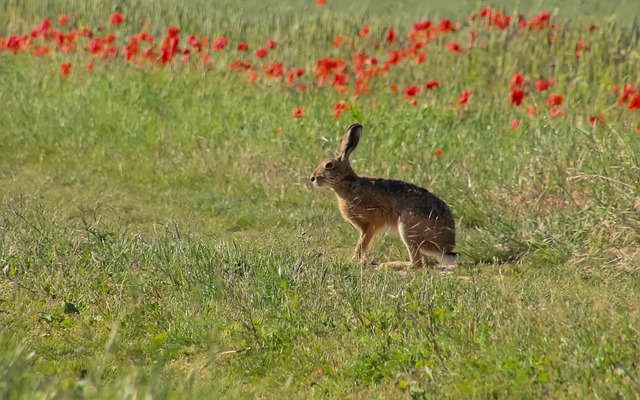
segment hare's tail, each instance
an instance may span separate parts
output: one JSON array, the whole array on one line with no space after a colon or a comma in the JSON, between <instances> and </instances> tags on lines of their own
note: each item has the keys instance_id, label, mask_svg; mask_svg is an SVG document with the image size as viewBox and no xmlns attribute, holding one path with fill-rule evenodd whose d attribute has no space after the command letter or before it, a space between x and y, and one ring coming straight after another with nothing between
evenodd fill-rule
<instances>
[{"instance_id":1,"label":"hare's tail","mask_svg":"<svg viewBox=\"0 0 640 400\"><path fill-rule=\"evenodd\" d=\"M457 260L459 256L459 254L454 252L447 252L449 253L445 253L442 257L441 262L444 265L455 265Z\"/></svg>"}]
</instances>

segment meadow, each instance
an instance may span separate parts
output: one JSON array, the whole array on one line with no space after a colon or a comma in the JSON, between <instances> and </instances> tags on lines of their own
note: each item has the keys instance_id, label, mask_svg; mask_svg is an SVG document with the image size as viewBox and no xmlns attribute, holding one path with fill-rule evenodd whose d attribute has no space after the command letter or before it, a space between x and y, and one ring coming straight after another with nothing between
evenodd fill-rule
<instances>
[{"instance_id":1,"label":"meadow","mask_svg":"<svg viewBox=\"0 0 640 400\"><path fill-rule=\"evenodd\" d=\"M610 4L593 0L479 4L438 1L292 2L125 1L116 6L105 2L9 0L0 5L0 347L0 399L153 398L533 398L640 398L640 184L639 3L626 1ZM409 258L397 237L380 235L373 250L373 266L349 261L358 233L341 217L329 188L314 189L308 177L320 161L334 154L347 126L360 121L365 130L351 161L359 175L399 178L425 187L447 201L456 217L460 263L450 275L431 269L402 271L378 269L375 264Z\"/></svg>"}]
</instances>

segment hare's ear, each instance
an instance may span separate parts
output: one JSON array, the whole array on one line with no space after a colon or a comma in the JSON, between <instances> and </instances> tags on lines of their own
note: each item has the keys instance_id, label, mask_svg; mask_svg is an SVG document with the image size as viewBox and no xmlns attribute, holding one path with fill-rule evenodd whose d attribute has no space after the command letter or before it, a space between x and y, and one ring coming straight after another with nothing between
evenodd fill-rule
<instances>
[{"instance_id":1,"label":"hare's ear","mask_svg":"<svg viewBox=\"0 0 640 400\"><path fill-rule=\"evenodd\" d=\"M344 136L339 149L338 158L341 160L348 160L349 156L357 146L362 132L362 125L358 124L352 124L347 130Z\"/></svg>"}]
</instances>

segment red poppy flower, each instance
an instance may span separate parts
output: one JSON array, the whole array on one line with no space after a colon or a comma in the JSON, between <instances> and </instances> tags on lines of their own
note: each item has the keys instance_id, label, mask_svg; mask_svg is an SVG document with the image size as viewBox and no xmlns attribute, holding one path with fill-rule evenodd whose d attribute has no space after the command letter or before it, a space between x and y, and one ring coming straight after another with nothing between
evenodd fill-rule
<instances>
[{"instance_id":1,"label":"red poppy flower","mask_svg":"<svg viewBox=\"0 0 640 400\"><path fill-rule=\"evenodd\" d=\"M118 49L115 45L111 45L107 48L106 52L106 56L112 59L116 57L118 54Z\"/></svg>"},{"instance_id":2,"label":"red poppy flower","mask_svg":"<svg viewBox=\"0 0 640 400\"><path fill-rule=\"evenodd\" d=\"M365 53L359 52L357 52L353 57L352 61L353 65L353 70L357 72L363 70L367 61L368 57Z\"/></svg>"},{"instance_id":3,"label":"red poppy flower","mask_svg":"<svg viewBox=\"0 0 640 400\"><path fill-rule=\"evenodd\" d=\"M511 130L515 130L520 126L521 122L521 120L517 119L511 121Z\"/></svg>"},{"instance_id":4,"label":"red poppy flower","mask_svg":"<svg viewBox=\"0 0 640 400\"><path fill-rule=\"evenodd\" d=\"M438 31L441 33L449 33L455 31L455 28L450 20L446 19L441 19L439 24L438 27Z\"/></svg>"},{"instance_id":5,"label":"red poppy flower","mask_svg":"<svg viewBox=\"0 0 640 400\"><path fill-rule=\"evenodd\" d=\"M548 82L550 86L553 86L555 83L556 79L553 77L551 78L550 78Z\"/></svg>"},{"instance_id":6,"label":"red poppy flower","mask_svg":"<svg viewBox=\"0 0 640 400\"><path fill-rule=\"evenodd\" d=\"M249 84L253 84L257 81L258 75L257 71L250 69L248 72L248 74L247 79Z\"/></svg>"},{"instance_id":7,"label":"red poppy flower","mask_svg":"<svg viewBox=\"0 0 640 400\"><path fill-rule=\"evenodd\" d=\"M526 111L529 116L533 116L537 115L537 108L535 105L531 105L526 108Z\"/></svg>"},{"instance_id":8,"label":"red poppy flower","mask_svg":"<svg viewBox=\"0 0 640 400\"><path fill-rule=\"evenodd\" d=\"M439 82L434 80L428 80L425 85L425 88L430 90L435 88L438 87L439 87Z\"/></svg>"},{"instance_id":9,"label":"red poppy flower","mask_svg":"<svg viewBox=\"0 0 640 400\"><path fill-rule=\"evenodd\" d=\"M267 77L272 78L278 78L282 76L284 72L284 68L282 63L277 63L275 62L268 65L262 65L261 68L265 73Z\"/></svg>"},{"instance_id":10,"label":"red poppy flower","mask_svg":"<svg viewBox=\"0 0 640 400\"><path fill-rule=\"evenodd\" d=\"M337 90L339 94L344 94L348 92L349 91L349 87L345 85L335 84L333 84L332 87L333 87ZM358 91L358 87L356 87L356 89L354 92L354 96L355 96L359 95L360 91ZM356 86L358 86L358 82L356 82Z\"/></svg>"},{"instance_id":11,"label":"red poppy flower","mask_svg":"<svg viewBox=\"0 0 640 400\"><path fill-rule=\"evenodd\" d=\"M44 45L40 45L35 48L31 53L32 56L50 55L50 50L49 46ZM1 38L0 40L0 50L2 47Z\"/></svg>"},{"instance_id":12,"label":"red poppy flower","mask_svg":"<svg viewBox=\"0 0 640 400\"><path fill-rule=\"evenodd\" d=\"M230 66L232 71L250 70L252 67L251 62L248 60L236 60L232 62Z\"/></svg>"},{"instance_id":13,"label":"red poppy flower","mask_svg":"<svg viewBox=\"0 0 640 400\"><path fill-rule=\"evenodd\" d=\"M397 64L400 60L400 53L396 50L390 50L388 54L387 64L392 65L393 65Z\"/></svg>"},{"instance_id":14,"label":"red poppy flower","mask_svg":"<svg viewBox=\"0 0 640 400\"><path fill-rule=\"evenodd\" d=\"M639 93L635 93L629 102L627 106L627 107L629 110L640 109L640 95Z\"/></svg>"},{"instance_id":15,"label":"red poppy flower","mask_svg":"<svg viewBox=\"0 0 640 400\"><path fill-rule=\"evenodd\" d=\"M414 24L414 28L409 34L409 41L412 45L412 49L416 50L420 48L430 41L437 37L437 29L432 27L428 29L420 30L416 30Z\"/></svg>"},{"instance_id":16,"label":"red poppy flower","mask_svg":"<svg viewBox=\"0 0 640 400\"><path fill-rule=\"evenodd\" d=\"M187 42L197 53L201 52L202 48L202 42L199 40L198 40L196 36L192 35L190 35L187 40Z\"/></svg>"},{"instance_id":17,"label":"red poppy flower","mask_svg":"<svg viewBox=\"0 0 640 400\"><path fill-rule=\"evenodd\" d=\"M396 84L392 84L390 87L391 93L396 93L397 91L397 86Z\"/></svg>"},{"instance_id":18,"label":"red poppy flower","mask_svg":"<svg viewBox=\"0 0 640 400\"><path fill-rule=\"evenodd\" d=\"M339 35L335 37L333 41L333 45L335 48L339 48L343 43L344 41L344 37L343 35Z\"/></svg>"},{"instance_id":19,"label":"red poppy flower","mask_svg":"<svg viewBox=\"0 0 640 400\"><path fill-rule=\"evenodd\" d=\"M524 87L526 82L525 79L524 75L520 73L514 73L510 82L510 88L513 90L523 90Z\"/></svg>"},{"instance_id":20,"label":"red poppy flower","mask_svg":"<svg viewBox=\"0 0 640 400\"><path fill-rule=\"evenodd\" d=\"M414 96L415 96L420 92L420 88L418 86L414 85L409 85L411 86L406 87L404 91L404 95L405 99L409 99Z\"/></svg>"},{"instance_id":21,"label":"red poppy flower","mask_svg":"<svg viewBox=\"0 0 640 400\"><path fill-rule=\"evenodd\" d=\"M503 14L502 13L498 11L493 17L492 19L493 23L498 29L502 30L506 29L506 27L510 25L510 22L511 18L509 15L503 16Z\"/></svg>"},{"instance_id":22,"label":"red poppy flower","mask_svg":"<svg viewBox=\"0 0 640 400\"><path fill-rule=\"evenodd\" d=\"M151 60L155 61L157 58L157 56L154 50L154 47L149 47L145 49L144 48L141 52L141 55L144 59Z\"/></svg>"},{"instance_id":23,"label":"red poppy flower","mask_svg":"<svg viewBox=\"0 0 640 400\"><path fill-rule=\"evenodd\" d=\"M484 18L490 18L492 15L493 11L491 7L485 7L479 11L478 16Z\"/></svg>"},{"instance_id":24,"label":"red poppy flower","mask_svg":"<svg viewBox=\"0 0 640 400\"><path fill-rule=\"evenodd\" d=\"M547 81L540 79L542 80L538 80L535 84L537 91L544 91L549 88L549 84Z\"/></svg>"},{"instance_id":25,"label":"red poppy flower","mask_svg":"<svg viewBox=\"0 0 640 400\"><path fill-rule=\"evenodd\" d=\"M582 54L584 46L584 41L579 41L576 47L576 58L580 58L580 57Z\"/></svg>"},{"instance_id":26,"label":"red poppy flower","mask_svg":"<svg viewBox=\"0 0 640 400\"><path fill-rule=\"evenodd\" d=\"M563 116L565 113L564 109L560 108L555 105L551 108L550 113L550 117L553 118L561 116Z\"/></svg>"},{"instance_id":27,"label":"red poppy flower","mask_svg":"<svg viewBox=\"0 0 640 400\"><path fill-rule=\"evenodd\" d=\"M212 63L210 59L211 52L209 51L207 51L203 53L201 57L201 61L204 67L207 68L212 68Z\"/></svg>"},{"instance_id":28,"label":"red poppy flower","mask_svg":"<svg viewBox=\"0 0 640 400\"><path fill-rule=\"evenodd\" d=\"M423 20L423 21L416 23L413 25L413 29L414 31L421 30L427 30L431 25L431 21L429 20Z\"/></svg>"},{"instance_id":29,"label":"red poppy flower","mask_svg":"<svg viewBox=\"0 0 640 400\"><path fill-rule=\"evenodd\" d=\"M189 35L187 39L187 44L194 48L201 47L202 43L199 41L195 35Z\"/></svg>"},{"instance_id":30,"label":"red poppy flower","mask_svg":"<svg viewBox=\"0 0 640 400\"><path fill-rule=\"evenodd\" d=\"M130 61L134 59L137 55L138 51L138 41L135 36L130 39L130 41L128 45L127 45L123 51L123 55L124 55L126 61Z\"/></svg>"},{"instance_id":31,"label":"red poppy flower","mask_svg":"<svg viewBox=\"0 0 640 400\"><path fill-rule=\"evenodd\" d=\"M318 6L322 6L326 4L327 2L327 0L315 0L315 5Z\"/></svg>"},{"instance_id":32,"label":"red poppy flower","mask_svg":"<svg viewBox=\"0 0 640 400\"><path fill-rule=\"evenodd\" d=\"M272 50L276 49L277 45L277 43L276 42L272 40L268 40L266 43L266 48Z\"/></svg>"},{"instance_id":33,"label":"red poppy flower","mask_svg":"<svg viewBox=\"0 0 640 400\"><path fill-rule=\"evenodd\" d=\"M62 74L62 75L65 79L70 73L71 67L72 67L72 63L70 62L68 62L61 65L60 66L60 70Z\"/></svg>"},{"instance_id":34,"label":"red poppy flower","mask_svg":"<svg viewBox=\"0 0 640 400\"><path fill-rule=\"evenodd\" d=\"M518 106L522 104L524 97L524 92L520 90L512 90L509 100L512 105Z\"/></svg>"},{"instance_id":35,"label":"red poppy flower","mask_svg":"<svg viewBox=\"0 0 640 400\"><path fill-rule=\"evenodd\" d=\"M246 42L240 42L242 43L238 44L237 49L239 51L246 51L248 50L248 46Z\"/></svg>"},{"instance_id":36,"label":"red poppy flower","mask_svg":"<svg viewBox=\"0 0 640 400\"><path fill-rule=\"evenodd\" d=\"M596 121L604 124L605 118L603 114L598 114L600 115L588 117L589 123L592 127L595 126Z\"/></svg>"},{"instance_id":37,"label":"red poppy flower","mask_svg":"<svg viewBox=\"0 0 640 400\"><path fill-rule=\"evenodd\" d=\"M170 36L175 37L179 35L180 31L179 27L175 26L173 26L167 29L167 35Z\"/></svg>"},{"instance_id":38,"label":"red poppy flower","mask_svg":"<svg viewBox=\"0 0 640 400\"><path fill-rule=\"evenodd\" d=\"M93 56L100 56L103 54L104 50L104 42L100 39L93 39L89 41L89 43L85 49L89 51Z\"/></svg>"},{"instance_id":39,"label":"red poppy flower","mask_svg":"<svg viewBox=\"0 0 640 400\"><path fill-rule=\"evenodd\" d=\"M343 86L348 80L348 74L344 73L336 73L334 76L333 83L332 81L332 86Z\"/></svg>"},{"instance_id":40,"label":"red poppy flower","mask_svg":"<svg viewBox=\"0 0 640 400\"><path fill-rule=\"evenodd\" d=\"M85 27L81 29L79 33L80 33L81 36L86 36L84 37L92 38L93 36L93 32L87 28Z\"/></svg>"},{"instance_id":41,"label":"red poppy flower","mask_svg":"<svg viewBox=\"0 0 640 400\"><path fill-rule=\"evenodd\" d=\"M421 52L416 56L415 60L417 64L423 64L425 61L427 56L426 52Z\"/></svg>"},{"instance_id":42,"label":"red poppy flower","mask_svg":"<svg viewBox=\"0 0 640 400\"><path fill-rule=\"evenodd\" d=\"M285 73L285 86L289 87L294 86L296 78L302 76L304 73L304 68L292 68L292 69Z\"/></svg>"},{"instance_id":43,"label":"red poppy flower","mask_svg":"<svg viewBox=\"0 0 640 400\"><path fill-rule=\"evenodd\" d=\"M334 104L333 109L335 119L339 119L341 115L341 112L344 111L349 110L349 106L346 104L344 100L342 100Z\"/></svg>"},{"instance_id":44,"label":"red poppy flower","mask_svg":"<svg viewBox=\"0 0 640 400\"><path fill-rule=\"evenodd\" d=\"M597 29L597 26L591 23L590 25L589 23L588 29L589 31L593 31Z\"/></svg>"},{"instance_id":45,"label":"red poppy flower","mask_svg":"<svg viewBox=\"0 0 640 400\"><path fill-rule=\"evenodd\" d=\"M477 33L475 31L471 31L471 34L470 43L473 45L477 39Z\"/></svg>"},{"instance_id":46,"label":"red poppy flower","mask_svg":"<svg viewBox=\"0 0 640 400\"><path fill-rule=\"evenodd\" d=\"M71 18L69 15L60 15L58 19L58 23L60 26L64 26L68 23Z\"/></svg>"},{"instance_id":47,"label":"red poppy flower","mask_svg":"<svg viewBox=\"0 0 640 400\"><path fill-rule=\"evenodd\" d=\"M120 25L123 21L124 16L120 13L113 13L110 20L111 25Z\"/></svg>"},{"instance_id":48,"label":"red poppy flower","mask_svg":"<svg viewBox=\"0 0 640 400\"><path fill-rule=\"evenodd\" d=\"M364 79L360 78L357 78L355 84L355 88L352 95L353 97L357 97L358 96L362 93L367 95L370 94L370 87L365 83ZM341 94L346 92L347 91L343 92L339 91Z\"/></svg>"},{"instance_id":49,"label":"red poppy flower","mask_svg":"<svg viewBox=\"0 0 640 400\"><path fill-rule=\"evenodd\" d=\"M260 48L255 51L255 56L260 59L265 58L268 54L268 53L267 49L264 48Z\"/></svg>"},{"instance_id":50,"label":"red poppy flower","mask_svg":"<svg viewBox=\"0 0 640 400\"><path fill-rule=\"evenodd\" d=\"M469 90L464 92L463 92L459 95L459 99L458 100L457 105L462 106L467 104L471 97L473 93L473 91Z\"/></svg>"},{"instance_id":51,"label":"red poppy flower","mask_svg":"<svg viewBox=\"0 0 640 400\"><path fill-rule=\"evenodd\" d=\"M304 106L300 106L293 109L293 117L297 119L301 118L303 116L304 112Z\"/></svg>"},{"instance_id":52,"label":"red poppy flower","mask_svg":"<svg viewBox=\"0 0 640 400\"><path fill-rule=\"evenodd\" d=\"M625 103L631 95L635 94L637 91L636 86L633 84L625 84L623 88L623 93L619 99L617 101L617 105L621 105ZM618 90L619 92L619 88L618 86ZM615 92L615 87L614 90Z\"/></svg>"},{"instance_id":53,"label":"red poppy flower","mask_svg":"<svg viewBox=\"0 0 640 400\"><path fill-rule=\"evenodd\" d=\"M95 66L94 61L91 61L88 65L87 67L88 71L93 71L94 67Z\"/></svg>"},{"instance_id":54,"label":"red poppy flower","mask_svg":"<svg viewBox=\"0 0 640 400\"><path fill-rule=\"evenodd\" d=\"M396 35L395 30L391 27L387 29L386 39L389 44L392 44L396 39Z\"/></svg>"},{"instance_id":55,"label":"red poppy flower","mask_svg":"<svg viewBox=\"0 0 640 400\"><path fill-rule=\"evenodd\" d=\"M549 12L542 11L535 17L530 19L529 24L530 29L535 30L542 30L546 28L550 28L551 24L550 23L550 18L551 16Z\"/></svg>"},{"instance_id":56,"label":"red poppy flower","mask_svg":"<svg viewBox=\"0 0 640 400\"><path fill-rule=\"evenodd\" d=\"M166 64L172 60L178 49L179 40L179 28L174 26L169 28L168 28L167 32L161 43L160 50L161 55L160 60L160 64Z\"/></svg>"},{"instance_id":57,"label":"red poppy flower","mask_svg":"<svg viewBox=\"0 0 640 400\"><path fill-rule=\"evenodd\" d=\"M12 35L7 40L1 39L3 40L0 40L1 47L0 45L0 50L5 50L11 49L13 53L13 54L17 54L20 50L22 39L16 35Z\"/></svg>"},{"instance_id":58,"label":"red poppy flower","mask_svg":"<svg viewBox=\"0 0 640 400\"><path fill-rule=\"evenodd\" d=\"M153 36L145 32L142 32L134 36L136 36L141 41L152 43L154 39Z\"/></svg>"},{"instance_id":59,"label":"red poppy flower","mask_svg":"<svg viewBox=\"0 0 640 400\"><path fill-rule=\"evenodd\" d=\"M446 44L446 48L451 51L458 54L463 54L464 52L464 51L457 42L449 42Z\"/></svg>"},{"instance_id":60,"label":"red poppy flower","mask_svg":"<svg viewBox=\"0 0 640 400\"><path fill-rule=\"evenodd\" d=\"M527 22L526 18L522 15L519 15L518 17L518 21L520 29L526 29L527 27Z\"/></svg>"},{"instance_id":61,"label":"red poppy flower","mask_svg":"<svg viewBox=\"0 0 640 400\"><path fill-rule=\"evenodd\" d=\"M550 94L547 100L546 104L548 107L552 106L561 105L563 101L563 96L559 94Z\"/></svg>"},{"instance_id":62,"label":"red poppy flower","mask_svg":"<svg viewBox=\"0 0 640 400\"><path fill-rule=\"evenodd\" d=\"M299 87L300 92L305 93L307 89L307 86L304 84L300 84Z\"/></svg>"},{"instance_id":63,"label":"red poppy flower","mask_svg":"<svg viewBox=\"0 0 640 400\"><path fill-rule=\"evenodd\" d=\"M52 30L51 29L51 22L49 18L45 19L39 26L35 27L34 26L34 30L32 33L32 37L40 36L40 37L44 38L51 34Z\"/></svg>"},{"instance_id":64,"label":"red poppy flower","mask_svg":"<svg viewBox=\"0 0 640 400\"><path fill-rule=\"evenodd\" d=\"M228 39L224 37L221 37L214 40L211 45L211 48L218 51L223 50L228 43Z\"/></svg>"},{"instance_id":65,"label":"red poppy flower","mask_svg":"<svg viewBox=\"0 0 640 400\"><path fill-rule=\"evenodd\" d=\"M277 134L281 134L283 128L281 127L280 127L276 129L275 133Z\"/></svg>"},{"instance_id":66,"label":"red poppy flower","mask_svg":"<svg viewBox=\"0 0 640 400\"><path fill-rule=\"evenodd\" d=\"M362 38L366 36L370 33L370 28L367 26L363 26L358 35Z\"/></svg>"},{"instance_id":67,"label":"red poppy flower","mask_svg":"<svg viewBox=\"0 0 640 400\"><path fill-rule=\"evenodd\" d=\"M415 51L414 52L424 47L425 43L418 41L413 41L411 37L409 39L412 44L411 50Z\"/></svg>"},{"instance_id":68,"label":"red poppy flower","mask_svg":"<svg viewBox=\"0 0 640 400\"><path fill-rule=\"evenodd\" d=\"M443 149L442 148L438 148L436 151L436 155L439 157L441 157L443 153Z\"/></svg>"},{"instance_id":69,"label":"red poppy flower","mask_svg":"<svg viewBox=\"0 0 640 400\"><path fill-rule=\"evenodd\" d=\"M323 86L329 84L329 80L333 73L342 73L346 68L347 64L345 60L340 58L329 58L325 57L316 61L316 67L314 73L317 79L318 85Z\"/></svg>"}]
</instances>

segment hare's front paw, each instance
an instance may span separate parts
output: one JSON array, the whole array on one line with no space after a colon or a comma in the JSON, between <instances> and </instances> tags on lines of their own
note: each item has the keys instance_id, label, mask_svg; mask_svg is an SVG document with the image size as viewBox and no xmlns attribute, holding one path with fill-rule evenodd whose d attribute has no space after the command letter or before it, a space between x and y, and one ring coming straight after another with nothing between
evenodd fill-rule
<instances>
[{"instance_id":1,"label":"hare's front paw","mask_svg":"<svg viewBox=\"0 0 640 400\"><path fill-rule=\"evenodd\" d=\"M366 254L363 254L359 251L355 251L349 259L349 261L355 263L359 263L362 265L367 265L368 262L368 258Z\"/></svg>"}]
</instances>

